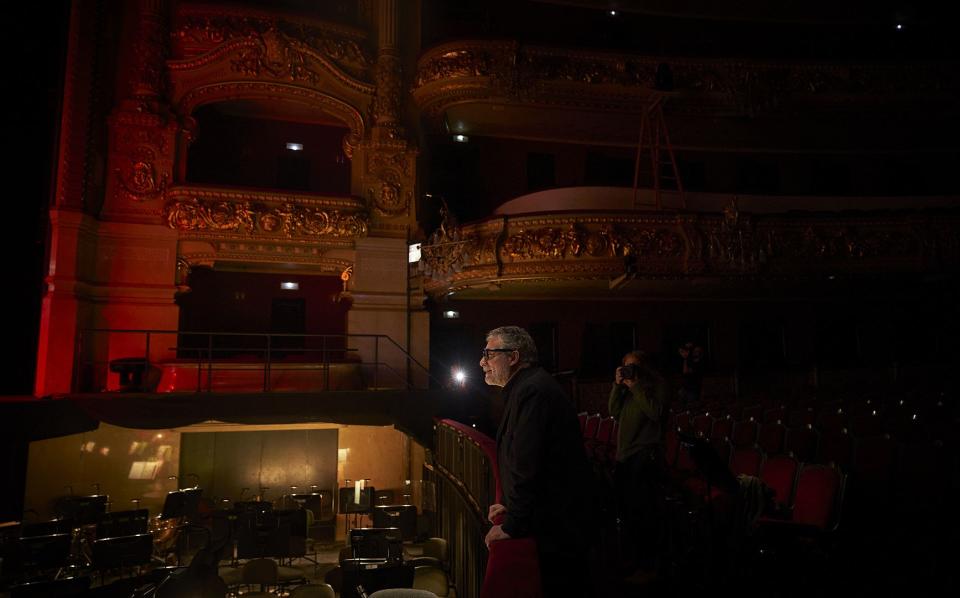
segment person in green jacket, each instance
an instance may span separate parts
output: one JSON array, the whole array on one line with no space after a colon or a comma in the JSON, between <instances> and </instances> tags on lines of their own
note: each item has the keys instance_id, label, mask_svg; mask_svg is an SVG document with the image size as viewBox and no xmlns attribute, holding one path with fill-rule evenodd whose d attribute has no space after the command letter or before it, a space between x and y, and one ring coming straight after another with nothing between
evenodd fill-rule
<instances>
[{"instance_id":1,"label":"person in green jacket","mask_svg":"<svg viewBox=\"0 0 960 598\"><path fill-rule=\"evenodd\" d=\"M642 351L632 351L623 357L622 366L617 368L608 403L609 412L619 423L615 476L621 531L624 535L624 565L652 572L656 565L656 549L659 543L659 507L666 470L663 446L666 406L669 394L668 385L664 377L648 363Z\"/></svg>"}]
</instances>

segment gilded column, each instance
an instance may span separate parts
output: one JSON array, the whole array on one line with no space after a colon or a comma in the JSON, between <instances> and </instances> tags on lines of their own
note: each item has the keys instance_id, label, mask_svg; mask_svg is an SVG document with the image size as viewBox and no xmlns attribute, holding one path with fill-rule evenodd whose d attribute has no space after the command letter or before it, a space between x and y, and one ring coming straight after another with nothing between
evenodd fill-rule
<instances>
[{"instance_id":1,"label":"gilded column","mask_svg":"<svg viewBox=\"0 0 960 598\"><path fill-rule=\"evenodd\" d=\"M137 22L131 71L127 74L131 87L126 98L122 99L109 120L108 180L103 214L106 219L145 222L156 222L159 217L164 190L172 182L178 122L170 112L164 97L163 72L167 47L166 0L140 0L137 4Z\"/></svg>"},{"instance_id":2,"label":"gilded column","mask_svg":"<svg viewBox=\"0 0 960 598\"><path fill-rule=\"evenodd\" d=\"M407 227L412 221L412 209L415 184L415 166L416 152L405 139L405 131L400 118L404 88L397 28L398 17L396 0L379 0L377 7L378 50L375 70L376 90L372 105L373 125L369 139L364 142L362 190L375 217L374 229L386 236L406 236Z\"/></svg>"}]
</instances>

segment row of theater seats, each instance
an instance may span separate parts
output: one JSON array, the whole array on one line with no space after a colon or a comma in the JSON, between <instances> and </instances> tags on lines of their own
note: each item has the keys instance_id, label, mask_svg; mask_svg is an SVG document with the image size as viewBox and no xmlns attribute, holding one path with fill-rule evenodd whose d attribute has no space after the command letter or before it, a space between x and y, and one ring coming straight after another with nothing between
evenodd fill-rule
<instances>
[{"instance_id":1,"label":"row of theater seats","mask_svg":"<svg viewBox=\"0 0 960 598\"><path fill-rule=\"evenodd\" d=\"M578 414L581 432L585 450L594 462L600 465L612 465L615 460L618 434L618 423L614 417L604 417L599 414L590 414L583 412Z\"/></svg>"}]
</instances>

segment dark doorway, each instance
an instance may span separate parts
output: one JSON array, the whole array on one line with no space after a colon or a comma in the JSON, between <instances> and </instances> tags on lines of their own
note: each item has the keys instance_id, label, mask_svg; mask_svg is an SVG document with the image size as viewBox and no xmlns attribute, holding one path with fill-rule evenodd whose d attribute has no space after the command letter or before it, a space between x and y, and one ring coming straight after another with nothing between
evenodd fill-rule
<instances>
[{"instance_id":1,"label":"dark doorway","mask_svg":"<svg viewBox=\"0 0 960 598\"><path fill-rule=\"evenodd\" d=\"M306 306L304 298L273 298L271 306L270 330L272 334L284 334L302 335L306 333ZM272 347L286 351L304 349L304 336L275 336L272 341Z\"/></svg>"}]
</instances>

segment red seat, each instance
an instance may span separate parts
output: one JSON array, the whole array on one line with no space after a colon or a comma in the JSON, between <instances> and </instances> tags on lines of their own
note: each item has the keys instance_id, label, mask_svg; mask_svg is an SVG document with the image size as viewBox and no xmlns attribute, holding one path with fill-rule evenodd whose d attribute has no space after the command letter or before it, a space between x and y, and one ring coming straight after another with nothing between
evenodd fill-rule
<instances>
[{"instance_id":1,"label":"red seat","mask_svg":"<svg viewBox=\"0 0 960 598\"><path fill-rule=\"evenodd\" d=\"M666 431L664 440L665 450L665 459L668 466L672 467L676 464L679 448L679 437L678 428L672 427Z\"/></svg>"},{"instance_id":2,"label":"red seat","mask_svg":"<svg viewBox=\"0 0 960 598\"><path fill-rule=\"evenodd\" d=\"M806 425L813 425L816 421L816 412L815 408L811 406L807 406L791 410L788 415L787 424L791 428L795 426Z\"/></svg>"},{"instance_id":3,"label":"red seat","mask_svg":"<svg viewBox=\"0 0 960 598\"><path fill-rule=\"evenodd\" d=\"M696 436L703 438L709 438L714 424L714 418L708 413L704 413L694 417L692 421L692 427Z\"/></svg>"},{"instance_id":4,"label":"red seat","mask_svg":"<svg viewBox=\"0 0 960 598\"><path fill-rule=\"evenodd\" d=\"M763 463L760 469L760 476L764 483L773 490L775 500L781 510L786 509L791 503L799 466L799 462L792 457L785 455L775 455L767 458Z\"/></svg>"},{"instance_id":5,"label":"red seat","mask_svg":"<svg viewBox=\"0 0 960 598\"><path fill-rule=\"evenodd\" d=\"M806 464L798 474L791 521L795 523L814 527L822 531L834 530L839 523L840 510L845 482L845 476L836 469L824 465Z\"/></svg>"},{"instance_id":6,"label":"red seat","mask_svg":"<svg viewBox=\"0 0 960 598\"><path fill-rule=\"evenodd\" d=\"M724 438L728 439L732 438L733 427L734 425L734 420L732 416L728 414L728 415L722 417L715 420L710 434L712 438Z\"/></svg>"},{"instance_id":7,"label":"red seat","mask_svg":"<svg viewBox=\"0 0 960 598\"><path fill-rule=\"evenodd\" d=\"M821 439L820 448L819 461L825 464L831 464L844 470L849 469L852 464L854 441L847 428L842 428L841 430L831 433L825 432Z\"/></svg>"},{"instance_id":8,"label":"red seat","mask_svg":"<svg viewBox=\"0 0 960 598\"><path fill-rule=\"evenodd\" d=\"M600 422L602 418L599 414L587 415L587 417L583 429L583 440L586 441L593 440L596 436Z\"/></svg>"},{"instance_id":9,"label":"red seat","mask_svg":"<svg viewBox=\"0 0 960 598\"><path fill-rule=\"evenodd\" d=\"M751 447L756 443L758 428L758 424L754 419L750 418L736 423L733 427L733 431L731 437L731 441L735 447Z\"/></svg>"},{"instance_id":10,"label":"red seat","mask_svg":"<svg viewBox=\"0 0 960 598\"><path fill-rule=\"evenodd\" d=\"M815 461L818 453L820 434L809 422L805 424L795 425L788 429L785 445L785 451L792 456L802 462L811 462Z\"/></svg>"},{"instance_id":11,"label":"red seat","mask_svg":"<svg viewBox=\"0 0 960 598\"><path fill-rule=\"evenodd\" d=\"M730 458L730 467L732 472L737 475L741 475L759 476L764 457L763 453L758 449L754 447L743 447L734 449Z\"/></svg>"},{"instance_id":12,"label":"red seat","mask_svg":"<svg viewBox=\"0 0 960 598\"><path fill-rule=\"evenodd\" d=\"M786 433L786 427L778 419L777 421L764 423L760 428L758 433L757 442L758 446L768 455L772 455L784 453Z\"/></svg>"},{"instance_id":13,"label":"red seat","mask_svg":"<svg viewBox=\"0 0 960 598\"><path fill-rule=\"evenodd\" d=\"M766 409L763 414L763 423L772 422L781 422L787 419L787 407L783 404Z\"/></svg>"}]
</instances>

